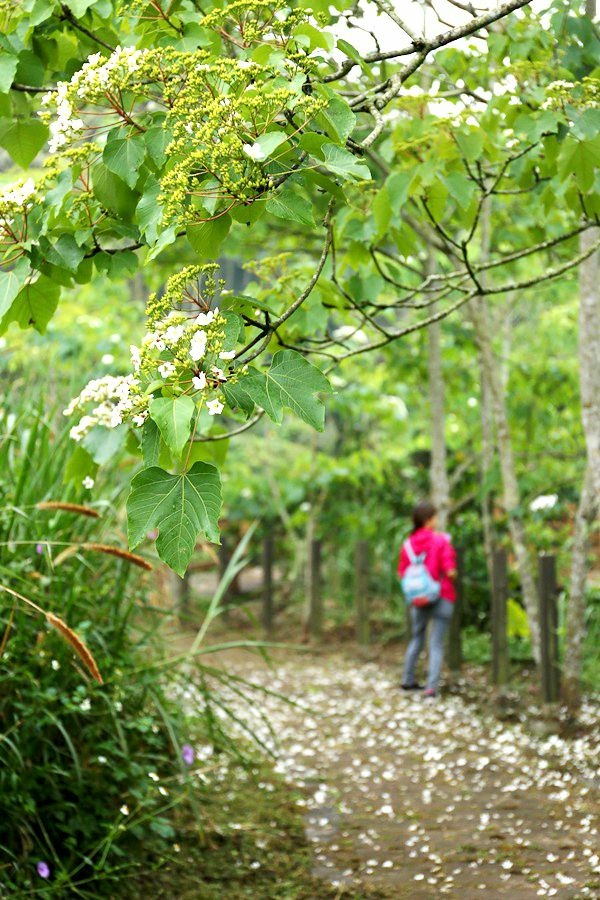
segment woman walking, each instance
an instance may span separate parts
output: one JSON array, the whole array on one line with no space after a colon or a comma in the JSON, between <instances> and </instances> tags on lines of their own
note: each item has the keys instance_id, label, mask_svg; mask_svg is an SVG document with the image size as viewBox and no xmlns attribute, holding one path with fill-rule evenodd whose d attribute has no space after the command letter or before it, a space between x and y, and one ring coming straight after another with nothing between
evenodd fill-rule
<instances>
[{"instance_id":1,"label":"woman walking","mask_svg":"<svg viewBox=\"0 0 600 900\"><path fill-rule=\"evenodd\" d=\"M398 564L398 572L410 607L411 637L405 660L402 685L404 690L417 690L421 688L414 677L418 659L424 644L427 626L431 622L428 675L424 695L432 698L437 694L444 652L444 639L453 611L456 594L454 583L456 576L456 554L448 535L436 531L437 511L433 504L427 501L418 504L412 513L413 527L412 533L402 546Z\"/></svg>"}]
</instances>

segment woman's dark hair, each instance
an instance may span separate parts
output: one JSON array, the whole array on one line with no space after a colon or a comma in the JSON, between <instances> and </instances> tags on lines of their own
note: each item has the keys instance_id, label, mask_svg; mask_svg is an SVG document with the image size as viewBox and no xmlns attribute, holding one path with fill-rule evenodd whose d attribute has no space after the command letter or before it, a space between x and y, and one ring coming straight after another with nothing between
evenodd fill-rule
<instances>
[{"instance_id":1,"label":"woman's dark hair","mask_svg":"<svg viewBox=\"0 0 600 900\"><path fill-rule=\"evenodd\" d=\"M415 531L421 528L431 519L437 514L437 509L435 505L429 501L422 501L415 506L412 513L413 531Z\"/></svg>"}]
</instances>

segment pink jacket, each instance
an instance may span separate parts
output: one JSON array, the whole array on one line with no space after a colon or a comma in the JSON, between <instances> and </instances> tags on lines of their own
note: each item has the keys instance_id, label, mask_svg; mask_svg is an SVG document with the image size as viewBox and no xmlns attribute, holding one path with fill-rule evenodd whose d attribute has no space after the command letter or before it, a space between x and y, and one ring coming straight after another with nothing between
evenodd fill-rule
<instances>
[{"instance_id":1,"label":"pink jacket","mask_svg":"<svg viewBox=\"0 0 600 900\"><path fill-rule=\"evenodd\" d=\"M456 569L456 553L451 543L448 535L425 528L420 528L408 537L414 552L417 555L426 552L425 565L434 579L441 582L441 598L454 602L456 598L455 587L451 579L447 577L449 572ZM401 578L410 562L403 542L399 557L398 566L398 572Z\"/></svg>"}]
</instances>

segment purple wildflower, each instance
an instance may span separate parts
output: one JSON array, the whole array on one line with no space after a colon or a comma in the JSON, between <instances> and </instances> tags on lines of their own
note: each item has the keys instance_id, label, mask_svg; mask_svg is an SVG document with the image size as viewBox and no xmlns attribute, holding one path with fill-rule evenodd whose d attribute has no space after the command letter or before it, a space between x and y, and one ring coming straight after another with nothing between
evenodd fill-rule
<instances>
[{"instance_id":1,"label":"purple wildflower","mask_svg":"<svg viewBox=\"0 0 600 900\"><path fill-rule=\"evenodd\" d=\"M35 549L37 554L39 555L43 554L44 550L44 548L43 544L39 543L37 543Z\"/></svg>"},{"instance_id":2,"label":"purple wildflower","mask_svg":"<svg viewBox=\"0 0 600 900\"><path fill-rule=\"evenodd\" d=\"M189 766L193 764L195 757L195 752L192 746L188 744L184 744L182 747L182 758L185 764Z\"/></svg>"},{"instance_id":3,"label":"purple wildflower","mask_svg":"<svg viewBox=\"0 0 600 900\"><path fill-rule=\"evenodd\" d=\"M46 879L50 877L50 869L48 865L45 861L41 861L37 863L37 873L41 878Z\"/></svg>"}]
</instances>

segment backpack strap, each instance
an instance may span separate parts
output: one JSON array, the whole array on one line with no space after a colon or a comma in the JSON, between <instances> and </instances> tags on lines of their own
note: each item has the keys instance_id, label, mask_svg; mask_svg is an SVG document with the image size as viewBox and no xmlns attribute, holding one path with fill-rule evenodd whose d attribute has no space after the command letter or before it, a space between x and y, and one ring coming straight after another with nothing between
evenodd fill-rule
<instances>
[{"instance_id":1,"label":"backpack strap","mask_svg":"<svg viewBox=\"0 0 600 900\"><path fill-rule=\"evenodd\" d=\"M404 547L408 556L409 560L411 564L415 564L417 561L417 557L413 550L412 545L409 538L404 542Z\"/></svg>"},{"instance_id":2,"label":"backpack strap","mask_svg":"<svg viewBox=\"0 0 600 900\"><path fill-rule=\"evenodd\" d=\"M406 539L404 543L404 547L408 556L410 563L414 565L418 563L423 562L426 557L425 551L417 556L414 551L410 539Z\"/></svg>"}]
</instances>

